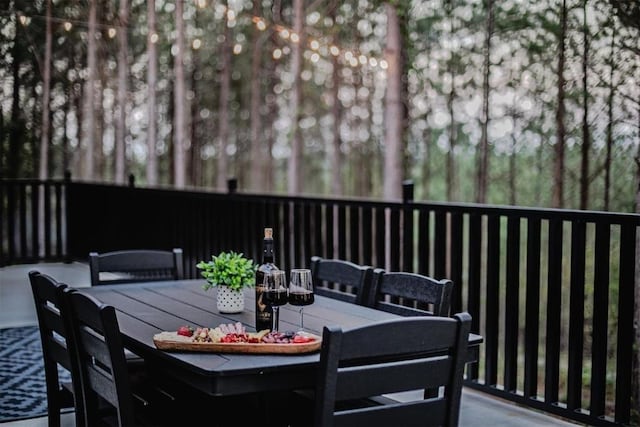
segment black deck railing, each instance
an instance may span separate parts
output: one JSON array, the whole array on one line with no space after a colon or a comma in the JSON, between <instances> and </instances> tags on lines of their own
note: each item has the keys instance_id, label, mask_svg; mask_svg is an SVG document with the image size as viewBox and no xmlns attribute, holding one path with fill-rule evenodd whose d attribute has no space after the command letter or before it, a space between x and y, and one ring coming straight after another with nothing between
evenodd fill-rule
<instances>
[{"instance_id":1,"label":"black deck railing","mask_svg":"<svg viewBox=\"0 0 640 427\"><path fill-rule=\"evenodd\" d=\"M0 265L46 259L86 259L88 252L132 248L183 248L186 275L197 278L195 263L223 250L238 250L255 259L260 259L262 228L268 226L274 227L278 264L284 269L308 265L311 255L340 258L391 270L412 271L454 281L453 310L467 310L473 317L473 330L485 338L479 362L468 369L466 384L474 388L591 425L629 424L631 415L634 296L634 274L637 262L636 236L640 215L597 212L413 202L411 185L405 186L405 202L395 203L360 200L146 189L66 181L0 181ZM46 238L38 240L38 206L44 206Z\"/></svg>"}]
</instances>

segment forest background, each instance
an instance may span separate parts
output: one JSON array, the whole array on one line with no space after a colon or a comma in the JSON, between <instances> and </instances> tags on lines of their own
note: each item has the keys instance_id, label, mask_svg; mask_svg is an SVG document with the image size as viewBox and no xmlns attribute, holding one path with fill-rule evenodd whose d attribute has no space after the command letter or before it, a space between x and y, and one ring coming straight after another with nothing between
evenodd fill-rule
<instances>
[{"instance_id":1,"label":"forest background","mask_svg":"<svg viewBox=\"0 0 640 427\"><path fill-rule=\"evenodd\" d=\"M627 0L423 0L383 2L376 0L264 0L118 0L4 0L0 20L0 177L61 177L66 169L77 179L122 183L133 173L138 184L225 189L228 177L238 177L242 191L400 198L402 179L413 179L416 199L559 207L633 212L638 184L640 134L640 5Z\"/></svg>"}]
</instances>

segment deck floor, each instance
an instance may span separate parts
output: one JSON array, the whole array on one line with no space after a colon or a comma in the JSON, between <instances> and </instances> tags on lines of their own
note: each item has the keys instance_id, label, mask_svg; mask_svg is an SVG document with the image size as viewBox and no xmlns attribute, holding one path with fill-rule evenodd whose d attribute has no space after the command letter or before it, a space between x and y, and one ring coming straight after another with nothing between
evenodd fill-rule
<instances>
[{"instance_id":1,"label":"deck floor","mask_svg":"<svg viewBox=\"0 0 640 427\"><path fill-rule=\"evenodd\" d=\"M55 263L49 263L13 266L0 268L0 328L37 325L36 315L28 279L28 271L37 270L71 286L78 287L85 287L89 285L89 270L86 264L76 262L71 264ZM522 427L545 426L569 426L576 425L551 416L535 411L465 388L462 397L460 426ZM47 417L41 417L22 421L2 423L3 427L47 427ZM75 426L73 414L65 414L63 418L62 427Z\"/></svg>"}]
</instances>

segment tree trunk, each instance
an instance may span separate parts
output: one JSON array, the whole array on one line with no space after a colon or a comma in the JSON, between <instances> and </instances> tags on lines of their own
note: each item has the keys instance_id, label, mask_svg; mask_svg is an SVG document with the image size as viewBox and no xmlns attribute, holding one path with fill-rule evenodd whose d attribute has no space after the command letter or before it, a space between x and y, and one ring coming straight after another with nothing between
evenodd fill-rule
<instances>
[{"instance_id":1,"label":"tree trunk","mask_svg":"<svg viewBox=\"0 0 640 427\"><path fill-rule=\"evenodd\" d=\"M20 101L21 84L20 74L21 62L23 58L22 50L18 41L23 35L23 30L20 25L16 25L16 32L13 46L11 51L12 63L11 67L12 77L12 98L11 113L9 123L9 138L7 158L7 178L18 178L21 173L21 156L22 146L24 142L24 116L21 110ZM14 21L19 22L17 14Z\"/></svg>"},{"instance_id":2,"label":"tree trunk","mask_svg":"<svg viewBox=\"0 0 640 427\"><path fill-rule=\"evenodd\" d=\"M129 17L129 9L128 0L120 0L119 7L119 17L118 40L119 47L118 54L118 104L116 120L115 151L115 182L121 184L125 184L125 161L126 155L125 138L126 116L126 108L128 87L127 83L128 65L128 40L127 33Z\"/></svg>"},{"instance_id":3,"label":"tree trunk","mask_svg":"<svg viewBox=\"0 0 640 427\"><path fill-rule=\"evenodd\" d=\"M175 4L176 38L176 54L174 60L174 81L175 81L174 104L174 186L178 188L184 188L186 183L185 158L185 150L188 145L187 140L187 110L186 88L184 70L185 38L185 34L183 14L183 2L178 0Z\"/></svg>"},{"instance_id":4,"label":"tree trunk","mask_svg":"<svg viewBox=\"0 0 640 427\"><path fill-rule=\"evenodd\" d=\"M341 102L338 96L341 81L340 76L340 66L337 55L331 55L332 69L332 81L331 96L333 103L331 110L331 115L333 120L332 127L331 164L331 193L335 196L344 194L343 173L343 157L341 147L341 138L340 134L341 118ZM337 2L332 0L330 8L330 17L335 21ZM336 45L337 40L333 40Z\"/></svg>"},{"instance_id":5,"label":"tree trunk","mask_svg":"<svg viewBox=\"0 0 640 427\"><path fill-rule=\"evenodd\" d=\"M383 195L386 200L400 200L402 196L403 158L403 143L404 139L403 128L404 111L403 106L403 82L402 38L399 19L395 6L385 2L385 7L387 18L387 36L385 52L385 57L388 64L387 75L387 85L385 97L385 132L384 139L385 151L384 156Z\"/></svg>"},{"instance_id":6,"label":"tree trunk","mask_svg":"<svg viewBox=\"0 0 640 427\"><path fill-rule=\"evenodd\" d=\"M304 25L304 0L293 0L293 31L299 38L298 43L292 43L291 55L292 59L291 71L293 79L290 102L290 115L292 122L292 126L291 133L292 137L290 158L288 164L288 194L295 195L301 192L302 186L301 164L302 160L302 148L301 133L299 125L302 95L301 81L300 76L302 69L302 52L305 41L303 25Z\"/></svg>"},{"instance_id":7,"label":"tree trunk","mask_svg":"<svg viewBox=\"0 0 640 427\"><path fill-rule=\"evenodd\" d=\"M147 23L148 27L147 42L147 54L148 58L147 79L147 106L148 116L147 121L148 125L147 132L147 153L146 176L147 185L153 186L158 184L158 160L156 150L157 145L156 90L157 82L158 62L156 21L155 0L147 0Z\"/></svg>"},{"instance_id":8,"label":"tree trunk","mask_svg":"<svg viewBox=\"0 0 640 427\"><path fill-rule=\"evenodd\" d=\"M423 189L422 200L429 200L430 196L431 182L431 153L432 137L433 131L430 125L428 123L423 135L424 153L424 158L422 168L422 173ZM425 115L425 122L429 122L429 116L431 113L430 109Z\"/></svg>"},{"instance_id":9,"label":"tree trunk","mask_svg":"<svg viewBox=\"0 0 640 427\"><path fill-rule=\"evenodd\" d=\"M476 203L486 203L487 196L489 157L488 130L488 126L490 118L489 106L490 89L489 82L491 62L490 58L491 48L491 43L494 25L493 4L493 0L486 0L486 23L484 52L483 89L483 110L482 115L481 138L479 150L479 154L476 185Z\"/></svg>"},{"instance_id":10,"label":"tree trunk","mask_svg":"<svg viewBox=\"0 0 640 427\"><path fill-rule=\"evenodd\" d=\"M221 57L222 67L220 81L218 137L217 162L217 186L218 190L223 191L227 189L227 179L229 178L227 148L230 133L229 130L229 107L231 83L231 59L232 39L233 35L229 26L227 17L225 15L224 24L224 40L221 46L220 59ZM224 4L228 7L228 1Z\"/></svg>"},{"instance_id":11,"label":"tree trunk","mask_svg":"<svg viewBox=\"0 0 640 427\"><path fill-rule=\"evenodd\" d=\"M446 197L447 201L453 201L456 197L456 188L457 184L455 168L455 149L457 138L457 123L456 125L453 105L456 94L455 87L455 75L456 67L453 49L449 52L448 71L450 75L451 86L450 91L447 97L447 109L450 118L449 133L449 145L446 157ZM447 18L450 23L450 37L454 36L453 13L453 1L447 1Z\"/></svg>"},{"instance_id":12,"label":"tree trunk","mask_svg":"<svg viewBox=\"0 0 640 427\"><path fill-rule=\"evenodd\" d=\"M613 136L613 125L614 117L613 104L615 96L615 89L613 80L614 76L615 63L613 59L609 59L609 64L610 69L609 78L609 94L607 104L607 115L608 119L607 126L606 147L605 164L604 202L603 210L608 211L610 207L611 166L612 160ZM616 33L615 29L615 25L612 25L611 45L610 45L612 54L610 58L614 58L615 50L615 37Z\"/></svg>"},{"instance_id":13,"label":"tree trunk","mask_svg":"<svg viewBox=\"0 0 640 427\"><path fill-rule=\"evenodd\" d=\"M97 43L96 39L97 27L97 0L89 0L89 10L87 40L87 77L85 84L83 106L82 135L82 141L81 145L84 152L83 161L81 165L81 175L83 179L88 180L94 179L95 175L95 158L94 147L95 143L94 138L96 125L95 108L95 100L97 76Z\"/></svg>"},{"instance_id":14,"label":"tree trunk","mask_svg":"<svg viewBox=\"0 0 640 427\"><path fill-rule=\"evenodd\" d=\"M275 95L269 94L265 99L267 110L267 120L268 126L265 127L267 144L263 167L264 181L264 186L263 188L265 192L273 192L275 188L274 181L274 160L272 155L272 151L276 134L274 124L278 116L278 106ZM265 71L268 78L268 82L267 87L272 88L279 82L279 77L276 71L276 61L270 60L265 63ZM273 24L281 24L282 6L281 0L274 0L271 7ZM276 47L281 39L273 30L270 37L271 47Z\"/></svg>"},{"instance_id":15,"label":"tree trunk","mask_svg":"<svg viewBox=\"0 0 640 427\"><path fill-rule=\"evenodd\" d=\"M635 330L635 366L632 383L632 408L640 408L640 317L640 265L637 260L640 255L640 233L636 233L636 257L635 280L635 297L634 320ZM640 214L640 143L639 142L636 156L636 189L635 210L637 214ZM638 128L640 130L640 99L638 99ZM635 421L636 423L640 422L640 409L637 409Z\"/></svg>"},{"instance_id":16,"label":"tree trunk","mask_svg":"<svg viewBox=\"0 0 640 427\"><path fill-rule=\"evenodd\" d=\"M555 155L554 160L554 181L552 199L552 206L556 208L562 208L564 204L564 180L565 158L565 128L564 124L565 108L565 80L564 76L566 47L565 43L567 27L567 11L566 0L562 0L560 19L560 24L559 47L557 73L558 103L556 113L556 140L554 148Z\"/></svg>"},{"instance_id":17,"label":"tree trunk","mask_svg":"<svg viewBox=\"0 0 640 427\"><path fill-rule=\"evenodd\" d=\"M41 123L40 146L39 175L42 180L47 179L48 175L49 140L50 128L50 107L51 73L52 37L52 22L51 18L52 12L52 0L46 0L46 23L45 46L44 58L42 66L42 108L41 112L42 116Z\"/></svg>"},{"instance_id":18,"label":"tree trunk","mask_svg":"<svg viewBox=\"0 0 640 427\"><path fill-rule=\"evenodd\" d=\"M39 170L38 177L42 180L46 180L49 175L49 152L51 123L50 108L51 78L52 35L52 0L46 0L46 22L45 49L42 67L42 94L40 148ZM37 252L40 256L44 256L44 251L45 229L44 191L39 191L38 218L38 240L40 246Z\"/></svg>"},{"instance_id":19,"label":"tree trunk","mask_svg":"<svg viewBox=\"0 0 640 427\"><path fill-rule=\"evenodd\" d=\"M590 41L589 34L589 29L587 19L587 8L588 0L583 0L583 39L582 68L583 74L582 78L583 94L583 113L582 130L583 138L581 150L580 194L580 209L585 210L588 208L589 200L589 169L590 151L591 143L590 139L589 120L588 72L589 58L589 45Z\"/></svg>"},{"instance_id":20,"label":"tree trunk","mask_svg":"<svg viewBox=\"0 0 640 427\"><path fill-rule=\"evenodd\" d=\"M509 199L510 205L515 206L517 205L517 194L516 177L517 169L516 165L517 151L517 141L514 135L512 133L511 144L511 152L509 158ZM513 116L514 124L516 119Z\"/></svg>"},{"instance_id":21,"label":"tree trunk","mask_svg":"<svg viewBox=\"0 0 640 427\"><path fill-rule=\"evenodd\" d=\"M252 30L252 41L251 82L250 115L250 188L254 191L264 191L265 187L264 161L265 163L267 139L261 135L262 125L262 120L260 109L262 103L263 95L261 88L262 74L262 60L264 38L261 36L262 31L255 27ZM261 16L261 0L253 0L253 16Z\"/></svg>"}]
</instances>

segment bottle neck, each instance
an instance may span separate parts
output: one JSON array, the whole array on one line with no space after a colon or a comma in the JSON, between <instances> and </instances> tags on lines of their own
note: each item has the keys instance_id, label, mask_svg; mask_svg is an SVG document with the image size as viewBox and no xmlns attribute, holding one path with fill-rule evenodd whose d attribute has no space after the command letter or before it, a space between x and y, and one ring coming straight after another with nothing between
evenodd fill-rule
<instances>
[{"instance_id":1,"label":"bottle neck","mask_svg":"<svg viewBox=\"0 0 640 427\"><path fill-rule=\"evenodd\" d=\"M271 239L264 239L263 248L263 263L274 263L274 249L273 240Z\"/></svg>"}]
</instances>

